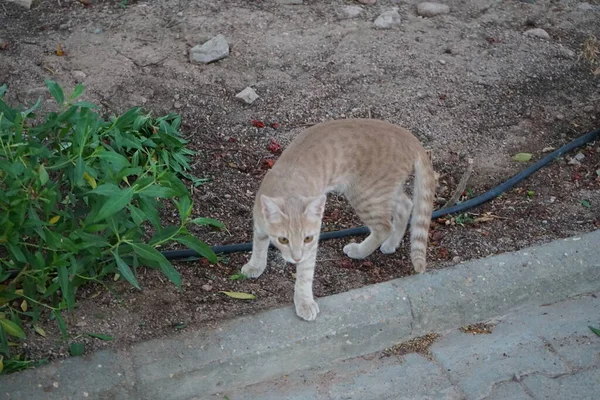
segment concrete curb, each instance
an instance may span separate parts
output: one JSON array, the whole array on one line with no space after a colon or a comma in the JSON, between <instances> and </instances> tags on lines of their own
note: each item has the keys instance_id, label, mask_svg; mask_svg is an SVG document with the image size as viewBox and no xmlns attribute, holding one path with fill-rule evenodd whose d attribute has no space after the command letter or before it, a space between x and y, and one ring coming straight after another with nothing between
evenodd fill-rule
<instances>
[{"instance_id":1,"label":"concrete curb","mask_svg":"<svg viewBox=\"0 0 600 400\"><path fill-rule=\"evenodd\" d=\"M224 322L218 328L201 332L188 332L168 338L140 343L125 351L102 351L87 357L69 359L40 368L0 378L0 396L11 399L80 398L86 393L92 398L131 399L175 399L208 398L210 394L248 385L311 367L378 351L414 337L433 332L439 332L499 316L518 306L555 302L576 295L600 290L600 230L585 235L471 262L445 269L365 287L319 300L321 313L315 322L299 321L291 306Z\"/></svg>"}]
</instances>

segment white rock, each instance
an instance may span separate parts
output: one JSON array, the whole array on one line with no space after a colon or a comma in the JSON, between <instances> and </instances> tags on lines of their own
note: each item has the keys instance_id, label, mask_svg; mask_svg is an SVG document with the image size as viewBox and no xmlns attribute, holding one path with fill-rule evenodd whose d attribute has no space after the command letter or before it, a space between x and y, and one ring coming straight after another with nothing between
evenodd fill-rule
<instances>
[{"instance_id":1,"label":"white rock","mask_svg":"<svg viewBox=\"0 0 600 400\"><path fill-rule=\"evenodd\" d=\"M32 0L9 0L7 1L12 2L29 9L31 8Z\"/></svg>"},{"instance_id":2,"label":"white rock","mask_svg":"<svg viewBox=\"0 0 600 400\"><path fill-rule=\"evenodd\" d=\"M196 45L191 49L189 54L190 58L190 62L202 63L205 64L225 58L229 55L229 46L224 36L220 34L214 37L202 45Z\"/></svg>"},{"instance_id":3,"label":"white rock","mask_svg":"<svg viewBox=\"0 0 600 400\"><path fill-rule=\"evenodd\" d=\"M535 29L531 29L524 32L524 35L536 37L547 40L550 40L550 36L544 29L538 28L533 28Z\"/></svg>"},{"instance_id":4,"label":"white rock","mask_svg":"<svg viewBox=\"0 0 600 400\"><path fill-rule=\"evenodd\" d=\"M438 15L447 14L450 12L449 6L439 3L428 2L424 2L417 5L417 14L423 17L433 17Z\"/></svg>"},{"instance_id":5,"label":"white rock","mask_svg":"<svg viewBox=\"0 0 600 400\"><path fill-rule=\"evenodd\" d=\"M200 287L205 291L210 291L212 290L212 286L207 284L203 285Z\"/></svg>"},{"instance_id":6,"label":"white rock","mask_svg":"<svg viewBox=\"0 0 600 400\"><path fill-rule=\"evenodd\" d=\"M72 71L72 76L76 79L81 81L81 80L85 79L87 75L82 71L77 70L73 70L75 71Z\"/></svg>"},{"instance_id":7,"label":"white rock","mask_svg":"<svg viewBox=\"0 0 600 400\"><path fill-rule=\"evenodd\" d=\"M446 61L442 59L438 60L438 61L441 65L445 65L446 63Z\"/></svg>"},{"instance_id":8,"label":"white rock","mask_svg":"<svg viewBox=\"0 0 600 400\"><path fill-rule=\"evenodd\" d=\"M351 5L341 8L341 9L339 13L338 13L340 18L345 18L349 19L358 17L362 12L363 8L359 6L355 5Z\"/></svg>"},{"instance_id":9,"label":"white rock","mask_svg":"<svg viewBox=\"0 0 600 400\"><path fill-rule=\"evenodd\" d=\"M382 29L390 29L401 24L401 18L396 9L394 9L385 12L379 15L374 22L375 26Z\"/></svg>"},{"instance_id":10,"label":"white rock","mask_svg":"<svg viewBox=\"0 0 600 400\"><path fill-rule=\"evenodd\" d=\"M589 3L585 2L584 2L577 4L577 9L581 11L590 11L594 10L594 6Z\"/></svg>"},{"instance_id":11,"label":"white rock","mask_svg":"<svg viewBox=\"0 0 600 400\"><path fill-rule=\"evenodd\" d=\"M582 161L585 157L585 155L583 153L579 152L573 157L578 161Z\"/></svg>"},{"instance_id":12,"label":"white rock","mask_svg":"<svg viewBox=\"0 0 600 400\"><path fill-rule=\"evenodd\" d=\"M247 104L251 104L260 97L258 95L255 91L255 90L250 87L247 87L234 96Z\"/></svg>"}]
</instances>

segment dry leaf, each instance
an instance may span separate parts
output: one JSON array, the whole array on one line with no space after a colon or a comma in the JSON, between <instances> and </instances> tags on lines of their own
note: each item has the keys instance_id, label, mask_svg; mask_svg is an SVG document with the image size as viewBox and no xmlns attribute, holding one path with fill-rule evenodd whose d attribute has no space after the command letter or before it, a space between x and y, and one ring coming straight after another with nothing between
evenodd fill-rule
<instances>
[{"instance_id":1,"label":"dry leaf","mask_svg":"<svg viewBox=\"0 0 600 400\"><path fill-rule=\"evenodd\" d=\"M49 220L49 222L51 225L54 224L60 220L60 216L58 215L57 215L53 217Z\"/></svg>"},{"instance_id":2,"label":"dry leaf","mask_svg":"<svg viewBox=\"0 0 600 400\"><path fill-rule=\"evenodd\" d=\"M58 43L56 51L56 55L59 56L64 56L65 54L65 53L62 47L61 43Z\"/></svg>"},{"instance_id":3,"label":"dry leaf","mask_svg":"<svg viewBox=\"0 0 600 400\"><path fill-rule=\"evenodd\" d=\"M44 337L46 337L46 333L44 329L37 325L33 325L34 330L40 335Z\"/></svg>"},{"instance_id":4,"label":"dry leaf","mask_svg":"<svg viewBox=\"0 0 600 400\"><path fill-rule=\"evenodd\" d=\"M230 297L237 299L249 300L257 298L253 295L248 293L239 292L235 292L221 291L219 292L222 293Z\"/></svg>"},{"instance_id":5,"label":"dry leaf","mask_svg":"<svg viewBox=\"0 0 600 400\"><path fill-rule=\"evenodd\" d=\"M532 154L530 153L519 153L512 157L512 159L515 161L522 162L526 162L531 160L532 156Z\"/></svg>"}]
</instances>

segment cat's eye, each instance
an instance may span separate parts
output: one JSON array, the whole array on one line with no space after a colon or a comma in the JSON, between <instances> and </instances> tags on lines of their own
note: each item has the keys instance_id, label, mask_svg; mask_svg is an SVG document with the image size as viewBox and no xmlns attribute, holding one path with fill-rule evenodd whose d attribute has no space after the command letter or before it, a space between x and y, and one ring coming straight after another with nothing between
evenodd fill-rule
<instances>
[{"instance_id":1,"label":"cat's eye","mask_svg":"<svg viewBox=\"0 0 600 400\"><path fill-rule=\"evenodd\" d=\"M283 244L285 245L289 243L289 242L288 238L284 237L279 237L278 239L279 243Z\"/></svg>"},{"instance_id":2,"label":"cat's eye","mask_svg":"<svg viewBox=\"0 0 600 400\"><path fill-rule=\"evenodd\" d=\"M308 243L312 242L313 238L313 236L306 236L304 239L304 243Z\"/></svg>"}]
</instances>

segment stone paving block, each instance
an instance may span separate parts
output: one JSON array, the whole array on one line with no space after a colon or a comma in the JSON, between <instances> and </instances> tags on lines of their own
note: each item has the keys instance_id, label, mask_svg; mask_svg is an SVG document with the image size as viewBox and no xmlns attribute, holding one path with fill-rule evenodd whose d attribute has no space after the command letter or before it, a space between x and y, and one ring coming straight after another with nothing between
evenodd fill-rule
<instances>
[{"instance_id":1,"label":"stone paving block","mask_svg":"<svg viewBox=\"0 0 600 400\"><path fill-rule=\"evenodd\" d=\"M446 400L461 399L460 395L444 375L438 366L419 355L411 354L405 356L401 363L393 362L384 363L377 368L370 371L335 383L327 392L328 396L323 398L334 400L375 400L392 399L396 400L407 399L442 399Z\"/></svg>"},{"instance_id":2,"label":"stone paving block","mask_svg":"<svg viewBox=\"0 0 600 400\"><path fill-rule=\"evenodd\" d=\"M130 361L124 353L118 354L111 351L99 351L88 356L68 358L58 363L54 363L38 368L24 371L15 374L0 376L0 398L5 399L31 400L54 399L81 399L86 398L95 399L128 400L137 398ZM89 368L81 368L81 360L84 359Z\"/></svg>"},{"instance_id":3,"label":"stone paving block","mask_svg":"<svg viewBox=\"0 0 600 400\"><path fill-rule=\"evenodd\" d=\"M534 375L524 378L523 383L534 396L536 400L554 400L561 399L592 400L598 400L600 397L600 369L595 368L570 375L561 376L555 379L540 375Z\"/></svg>"},{"instance_id":4,"label":"stone paving block","mask_svg":"<svg viewBox=\"0 0 600 400\"><path fill-rule=\"evenodd\" d=\"M403 278L402 282L411 303L414 317L414 330L424 334L443 327L448 328L465 325L501 315L515 307L559 301L573 295L595 291L600 287L600 250L597 245L600 235L599 231L577 237L562 240L512 253L506 253L451 268L428 272L428 279L420 279L414 276Z\"/></svg>"},{"instance_id":5,"label":"stone paving block","mask_svg":"<svg viewBox=\"0 0 600 400\"><path fill-rule=\"evenodd\" d=\"M518 382L512 381L504 382L497 385L493 388L490 396L485 398L485 400L532 400L532 398L526 393Z\"/></svg>"},{"instance_id":6,"label":"stone paving block","mask_svg":"<svg viewBox=\"0 0 600 400\"><path fill-rule=\"evenodd\" d=\"M274 400L279 399L310 400L314 399L333 400L384 400L389 399L400 400L405 399L454 400L463 398L443 373L439 366L419 355L413 354L407 355L401 360L394 356L382 358L380 352L372 355L340 361L327 367L305 371L259 383L236 391L222 393L232 400Z\"/></svg>"},{"instance_id":7,"label":"stone paving block","mask_svg":"<svg viewBox=\"0 0 600 400\"><path fill-rule=\"evenodd\" d=\"M433 345L431 349L434 356L449 373L452 381L457 384L466 395L469 400L481 399L490 395L494 385L498 383L511 380L516 374L521 376L537 372L554 375L568 372L568 367L557 355L552 352L542 340L525 329L518 329L520 325L513 325L505 324L503 328L501 323L492 334L478 335L473 335L457 331L452 332Z\"/></svg>"},{"instance_id":8,"label":"stone paving block","mask_svg":"<svg viewBox=\"0 0 600 400\"><path fill-rule=\"evenodd\" d=\"M513 313L506 318L505 323L519 323L528 326L530 331L544 338L550 343L561 358L577 368L587 368L600 363L600 339L587 326L600 326L600 293L593 296L587 296L558 303L538 307Z\"/></svg>"},{"instance_id":9,"label":"stone paving block","mask_svg":"<svg viewBox=\"0 0 600 400\"><path fill-rule=\"evenodd\" d=\"M326 365L333 361L371 353L394 344L410 335L412 316L404 290L391 283L383 283L319 300L321 312L316 321L306 322L296 317L292 307L288 307L224 322L215 330L178 335L170 339L155 340L136 345L131 349L139 385L139 396L145 399L186 399L200 393L217 393L229 387L240 387L318 365Z\"/></svg>"}]
</instances>

